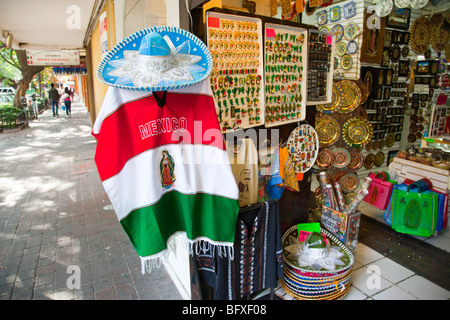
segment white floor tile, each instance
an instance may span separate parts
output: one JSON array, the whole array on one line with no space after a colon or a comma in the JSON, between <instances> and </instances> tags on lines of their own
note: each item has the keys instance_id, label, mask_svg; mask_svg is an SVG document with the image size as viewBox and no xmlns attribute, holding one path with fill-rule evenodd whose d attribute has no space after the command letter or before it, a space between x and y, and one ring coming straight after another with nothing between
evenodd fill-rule
<instances>
[{"instance_id":1,"label":"white floor tile","mask_svg":"<svg viewBox=\"0 0 450 320\"><path fill-rule=\"evenodd\" d=\"M393 283L396 283L403 280L408 278L414 275L414 272L387 258L382 259L378 260L371 263L370 266L375 266L379 268L379 274L386 279Z\"/></svg>"},{"instance_id":2,"label":"white floor tile","mask_svg":"<svg viewBox=\"0 0 450 320\"><path fill-rule=\"evenodd\" d=\"M352 272L352 285L361 291L368 296L374 295L381 291L382 291L389 287L393 285L393 284L373 271L370 267L368 269L366 266Z\"/></svg>"},{"instance_id":3,"label":"white floor tile","mask_svg":"<svg viewBox=\"0 0 450 320\"><path fill-rule=\"evenodd\" d=\"M416 275L403 281L398 283L397 285L411 294L422 300L445 300L450 299L450 292L426 279L420 276Z\"/></svg>"},{"instance_id":4,"label":"white floor tile","mask_svg":"<svg viewBox=\"0 0 450 320\"><path fill-rule=\"evenodd\" d=\"M352 284L351 286L348 293L341 299L344 300L363 300L367 299L367 296L355 287Z\"/></svg>"},{"instance_id":5,"label":"white floor tile","mask_svg":"<svg viewBox=\"0 0 450 320\"><path fill-rule=\"evenodd\" d=\"M372 249L365 245L361 243L358 243L356 250L355 256L355 260L360 263L364 265L368 264L379 259L384 258L384 256Z\"/></svg>"},{"instance_id":6,"label":"white floor tile","mask_svg":"<svg viewBox=\"0 0 450 320\"><path fill-rule=\"evenodd\" d=\"M383 291L372 296L372 299L377 300L417 300L417 298L398 286L393 286Z\"/></svg>"},{"instance_id":7,"label":"white floor tile","mask_svg":"<svg viewBox=\"0 0 450 320\"><path fill-rule=\"evenodd\" d=\"M353 267L353 271L354 270L361 268L363 265L357 261L356 260Z\"/></svg>"}]
</instances>

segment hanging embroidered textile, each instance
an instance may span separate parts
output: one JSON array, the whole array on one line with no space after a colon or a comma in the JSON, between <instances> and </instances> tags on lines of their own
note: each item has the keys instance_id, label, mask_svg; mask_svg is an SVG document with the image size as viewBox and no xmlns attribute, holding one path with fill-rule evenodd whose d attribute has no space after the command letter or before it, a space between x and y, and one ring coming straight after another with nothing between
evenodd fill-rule
<instances>
[{"instance_id":1,"label":"hanging embroidered textile","mask_svg":"<svg viewBox=\"0 0 450 320\"><path fill-rule=\"evenodd\" d=\"M199 277L201 281L214 289L214 298L218 300L232 300L242 298L252 294L258 293L267 288L276 288L278 279L282 278L282 258L281 235L279 225L279 215L277 202L273 200L264 203L254 208L240 210L236 227L236 234L234 246L234 259L232 260L227 257L217 255L211 250L199 252L196 256Z\"/></svg>"}]
</instances>

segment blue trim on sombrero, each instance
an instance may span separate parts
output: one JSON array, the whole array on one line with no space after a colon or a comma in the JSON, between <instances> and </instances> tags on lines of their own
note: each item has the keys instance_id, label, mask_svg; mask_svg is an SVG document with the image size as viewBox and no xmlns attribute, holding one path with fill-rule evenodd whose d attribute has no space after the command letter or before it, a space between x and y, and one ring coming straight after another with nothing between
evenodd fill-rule
<instances>
[{"instance_id":1,"label":"blue trim on sombrero","mask_svg":"<svg viewBox=\"0 0 450 320\"><path fill-rule=\"evenodd\" d=\"M178 89L191 86L204 80L209 76L212 70L212 57L207 46L197 37L191 33L183 29L169 26L157 26L140 30L130 35L125 38L111 49L102 60L97 68L96 75L99 81L107 85L124 89L136 91L164 91ZM145 87L135 87L115 84L103 78L104 69L116 54L124 55L122 49L129 44L136 41L137 46L136 52L137 50L138 52L140 43L137 43L137 41L150 32L167 33L174 33L182 36L189 40L193 41L195 45L197 45L206 60L200 60L197 65L202 62L206 62L205 73L199 78L187 83L163 86Z\"/></svg>"}]
</instances>

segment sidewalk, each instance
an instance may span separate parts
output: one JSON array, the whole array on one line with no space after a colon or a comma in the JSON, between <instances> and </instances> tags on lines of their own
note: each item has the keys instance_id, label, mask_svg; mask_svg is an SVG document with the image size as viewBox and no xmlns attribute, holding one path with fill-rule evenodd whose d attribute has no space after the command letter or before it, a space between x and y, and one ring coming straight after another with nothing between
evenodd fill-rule
<instances>
[{"instance_id":1,"label":"sidewalk","mask_svg":"<svg viewBox=\"0 0 450 320\"><path fill-rule=\"evenodd\" d=\"M91 135L91 126L85 106L74 102L71 117L67 117L60 108L58 117L53 117L51 109L47 109L38 119L30 122L30 128L19 132L0 134L0 300L49 300L68 299L91 300L114 299L182 299L164 268L155 269L151 274L142 275L139 259L117 219L99 179L94 162L95 140ZM77 284L75 277L80 274L80 289L70 289Z\"/></svg>"}]
</instances>

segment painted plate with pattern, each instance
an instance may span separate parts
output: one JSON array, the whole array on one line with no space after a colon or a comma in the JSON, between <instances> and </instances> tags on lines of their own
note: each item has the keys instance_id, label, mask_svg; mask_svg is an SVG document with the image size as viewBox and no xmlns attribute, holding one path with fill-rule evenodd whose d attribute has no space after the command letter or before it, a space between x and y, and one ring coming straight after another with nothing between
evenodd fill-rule
<instances>
[{"instance_id":1,"label":"painted plate with pattern","mask_svg":"<svg viewBox=\"0 0 450 320\"><path fill-rule=\"evenodd\" d=\"M347 167L348 170L354 171L358 170L362 167L364 160L364 158L359 151L355 150L351 150L350 153L351 158L349 163Z\"/></svg>"},{"instance_id":2,"label":"painted plate with pattern","mask_svg":"<svg viewBox=\"0 0 450 320\"><path fill-rule=\"evenodd\" d=\"M347 173L341 178L340 183L343 190L346 193L354 191L358 188L359 184L359 180L358 176L354 173Z\"/></svg>"},{"instance_id":3,"label":"painted plate with pattern","mask_svg":"<svg viewBox=\"0 0 450 320\"><path fill-rule=\"evenodd\" d=\"M317 105L316 108L317 111L324 114L331 114L339 110L342 106L344 93L341 86L340 86L339 82L333 82L332 95L332 99L331 103L327 104Z\"/></svg>"},{"instance_id":4,"label":"painted plate with pattern","mask_svg":"<svg viewBox=\"0 0 450 320\"><path fill-rule=\"evenodd\" d=\"M315 129L318 135L319 139L319 144L321 147L325 147L333 145L340 138L340 134L341 130L340 126L336 119L328 115L324 115L316 119Z\"/></svg>"},{"instance_id":5,"label":"painted plate with pattern","mask_svg":"<svg viewBox=\"0 0 450 320\"><path fill-rule=\"evenodd\" d=\"M291 133L287 141L286 145L290 156L294 164L295 172L300 173L307 172L314 164L317 158L319 150L319 141L318 136L316 132L313 127L307 124L303 124L296 127Z\"/></svg>"},{"instance_id":6,"label":"painted plate with pattern","mask_svg":"<svg viewBox=\"0 0 450 320\"><path fill-rule=\"evenodd\" d=\"M351 55L347 53L343 55L341 61L341 65L344 70L348 70L352 67L353 61L353 59ZM361 91L360 89L359 91Z\"/></svg>"},{"instance_id":7,"label":"painted plate with pattern","mask_svg":"<svg viewBox=\"0 0 450 320\"><path fill-rule=\"evenodd\" d=\"M332 165L337 168L342 168L347 167L350 162L351 157L349 152L347 149L343 148L337 148L332 151L333 153L333 161Z\"/></svg>"},{"instance_id":8,"label":"painted plate with pattern","mask_svg":"<svg viewBox=\"0 0 450 320\"><path fill-rule=\"evenodd\" d=\"M375 160L375 156L371 153L367 155L364 161L364 167L367 169L371 169L373 167Z\"/></svg>"},{"instance_id":9,"label":"painted plate with pattern","mask_svg":"<svg viewBox=\"0 0 450 320\"><path fill-rule=\"evenodd\" d=\"M347 51L349 54L353 54L357 52L358 47L358 43L357 45L356 41L353 40L349 42L347 46Z\"/></svg>"},{"instance_id":10,"label":"painted plate with pattern","mask_svg":"<svg viewBox=\"0 0 450 320\"><path fill-rule=\"evenodd\" d=\"M327 148L324 148L319 151L317 159L317 165L322 168L324 168L328 167L332 164L333 160L333 154L331 150Z\"/></svg>"},{"instance_id":11,"label":"painted plate with pattern","mask_svg":"<svg viewBox=\"0 0 450 320\"><path fill-rule=\"evenodd\" d=\"M345 42L339 42L338 44L337 42L336 49L336 53L338 56L342 56L346 53L347 49L347 46Z\"/></svg>"},{"instance_id":12,"label":"painted plate with pattern","mask_svg":"<svg viewBox=\"0 0 450 320\"><path fill-rule=\"evenodd\" d=\"M342 107L337 111L340 113L349 113L355 110L360 105L361 101L361 90L359 86L355 82L351 80L340 80L339 83L344 92L343 100L344 100Z\"/></svg>"},{"instance_id":13,"label":"painted plate with pattern","mask_svg":"<svg viewBox=\"0 0 450 320\"><path fill-rule=\"evenodd\" d=\"M383 165L385 157L384 153L380 151L381 152L379 152L375 155L375 159L374 162L375 166L379 167Z\"/></svg>"},{"instance_id":14,"label":"painted plate with pattern","mask_svg":"<svg viewBox=\"0 0 450 320\"><path fill-rule=\"evenodd\" d=\"M342 128L342 134L344 142L349 146L355 148L362 148L372 139L373 135L373 128L370 122L366 118L360 117L354 117L347 120L344 124Z\"/></svg>"},{"instance_id":15,"label":"painted plate with pattern","mask_svg":"<svg viewBox=\"0 0 450 320\"><path fill-rule=\"evenodd\" d=\"M345 28L345 33L344 31L345 37L348 41L352 40L357 36L358 32L358 27L355 22L350 22Z\"/></svg>"},{"instance_id":16,"label":"painted plate with pattern","mask_svg":"<svg viewBox=\"0 0 450 320\"><path fill-rule=\"evenodd\" d=\"M337 24L331 29L331 33L333 33L336 37L336 43L341 40L344 35L344 28L341 24Z\"/></svg>"}]
</instances>

